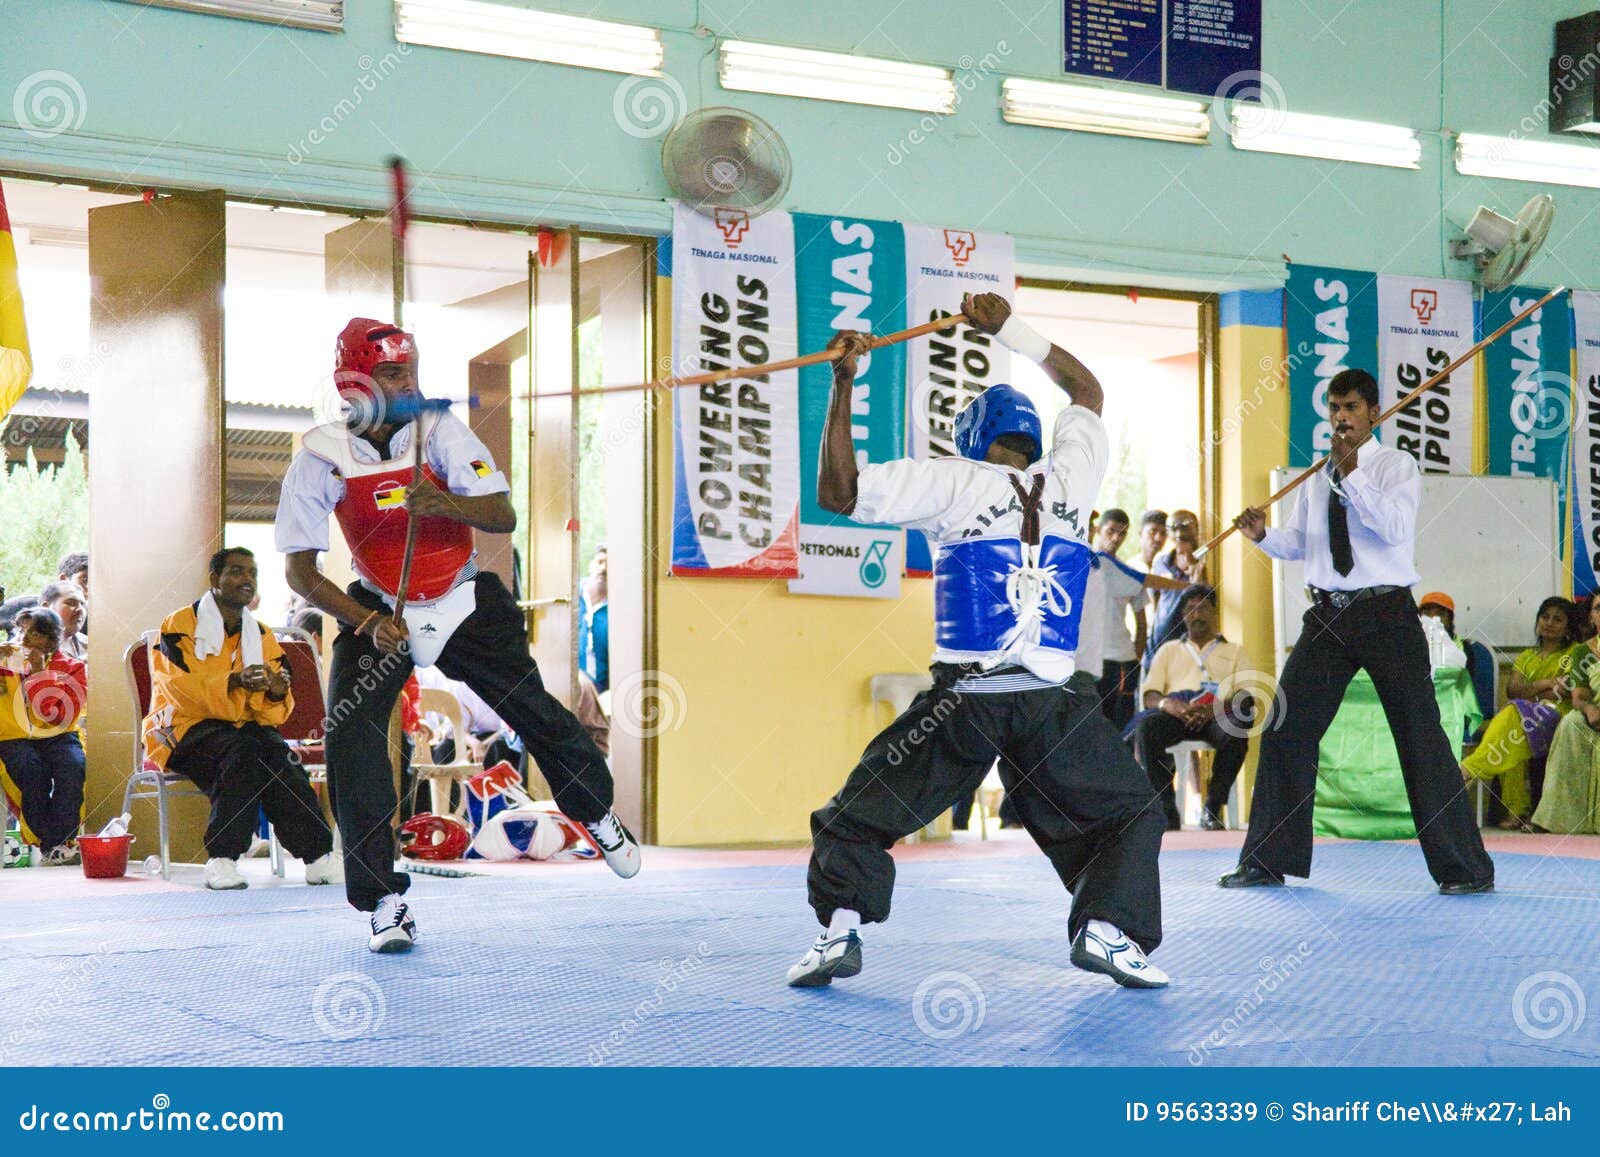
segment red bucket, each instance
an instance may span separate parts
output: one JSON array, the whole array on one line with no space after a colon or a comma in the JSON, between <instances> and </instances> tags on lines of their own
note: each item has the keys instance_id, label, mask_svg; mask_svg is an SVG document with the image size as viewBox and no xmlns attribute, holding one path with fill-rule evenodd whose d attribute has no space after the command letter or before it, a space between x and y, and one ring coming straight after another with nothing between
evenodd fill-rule
<instances>
[{"instance_id":1,"label":"red bucket","mask_svg":"<svg viewBox=\"0 0 1600 1157\"><path fill-rule=\"evenodd\" d=\"M119 878L125 876L129 857L129 850L134 838L130 833L116 836L97 836L83 835L78 838L78 842L84 875L89 878Z\"/></svg>"}]
</instances>

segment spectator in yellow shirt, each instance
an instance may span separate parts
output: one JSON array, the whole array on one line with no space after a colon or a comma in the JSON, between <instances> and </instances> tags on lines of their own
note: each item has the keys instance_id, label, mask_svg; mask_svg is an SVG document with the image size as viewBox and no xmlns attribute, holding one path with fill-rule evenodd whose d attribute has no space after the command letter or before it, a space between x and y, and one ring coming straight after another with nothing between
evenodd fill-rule
<instances>
[{"instance_id":1,"label":"spectator in yellow shirt","mask_svg":"<svg viewBox=\"0 0 1600 1157\"><path fill-rule=\"evenodd\" d=\"M221 890L247 887L235 861L248 850L260 807L291 854L305 861L307 884L342 883L342 869L332 854L332 835L308 777L277 730L293 709L287 661L272 631L259 627L247 609L257 590L257 567L251 551L233 547L217 552L210 562L210 589L200 600L167 616L151 654L152 700L143 728L148 758L164 769L192 780L209 798L212 810L205 834L207 888Z\"/></svg>"}]
</instances>

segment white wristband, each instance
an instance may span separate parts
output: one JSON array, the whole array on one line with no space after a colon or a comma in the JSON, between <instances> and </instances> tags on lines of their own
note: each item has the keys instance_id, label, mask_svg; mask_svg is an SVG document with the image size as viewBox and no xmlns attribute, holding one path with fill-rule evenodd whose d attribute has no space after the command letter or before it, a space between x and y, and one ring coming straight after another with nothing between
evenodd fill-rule
<instances>
[{"instance_id":1,"label":"white wristband","mask_svg":"<svg viewBox=\"0 0 1600 1157\"><path fill-rule=\"evenodd\" d=\"M1048 356L1053 344L1013 312L1008 318L996 335L999 341L1008 348L1036 363L1043 363Z\"/></svg>"}]
</instances>

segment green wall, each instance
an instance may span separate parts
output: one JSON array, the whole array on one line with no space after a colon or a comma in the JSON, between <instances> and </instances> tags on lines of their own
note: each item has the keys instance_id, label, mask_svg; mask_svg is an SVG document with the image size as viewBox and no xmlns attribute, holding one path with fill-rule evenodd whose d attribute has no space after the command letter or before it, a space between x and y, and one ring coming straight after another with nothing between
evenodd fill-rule
<instances>
[{"instance_id":1,"label":"green wall","mask_svg":"<svg viewBox=\"0 0 1600 1157\"><path fill-rule=\"evenodd\" d=\"M990 228L1016 234L1024 262L1101 279L1212 288L1280 281L1281 257L1388 271L1466 276L1467 267L1447 260L1445 239L1479 202L1514 210L1535 188L1521 183L1462 178L1453 171L1449 131L1511 132L1541 101L1556 20L1594 8L1596 0L1269 0L1262 62L1295 110L1393 122L1425 130L1421 172L1238 152L1220 134L1205 148L1005 125L998 114L1001 75L1057 76L1060 2L764 0L695 3L690 0L541 0L543 7L664 28L668 73L689 105L736 103L769 119L787 140L796 165L788 207ZM415 196L422 213L491 220L574 222L593 229L664 232L670 225L658 160L660 137L628 132L617 103L651 94L612 74L421 48L398 53L387 0L348 0L347 32L336 36L98 0L0 0L0 168L165 184L224 186L232 193L338 205L382 205L384 157L403 152L421 174ZM766 40L973 68L960 109L912 144L920 114L721 91L716 81L716 36ZM1600 191L1559 187L1556 232L1528 279L1598 286ZM42 70L67 72L83 91L81 126L44 139L19 128L14 94ZM308 136L325 117L334 126L317 145Z\"/></svg>"}]
</instances>

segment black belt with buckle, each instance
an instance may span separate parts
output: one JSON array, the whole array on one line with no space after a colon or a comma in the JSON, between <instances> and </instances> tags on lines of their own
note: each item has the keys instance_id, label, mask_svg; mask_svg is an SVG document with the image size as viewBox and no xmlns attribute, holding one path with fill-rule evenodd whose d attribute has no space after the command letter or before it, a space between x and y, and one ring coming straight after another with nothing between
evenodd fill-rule
<instances>
[{"instance_id":1,"label":"black belt with buckle","mask_svg":"<svg viewBox=\"0 0 1600 1157\"><path fill-rule=\"evenodd\" d=\"M1308 596L1313 604L1326 609L1342 610L1357 602L1371 598L1386 595L1406 588L1396 585L1382 585L1352 590L1324 590L1308 585L1306 589Z\"/></svg>"}]
</instances>

